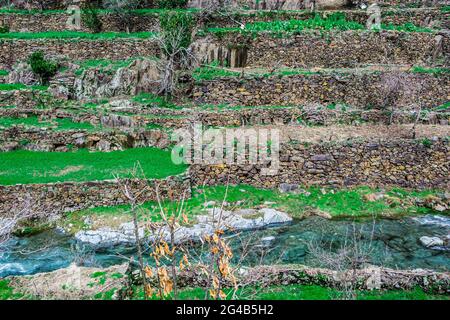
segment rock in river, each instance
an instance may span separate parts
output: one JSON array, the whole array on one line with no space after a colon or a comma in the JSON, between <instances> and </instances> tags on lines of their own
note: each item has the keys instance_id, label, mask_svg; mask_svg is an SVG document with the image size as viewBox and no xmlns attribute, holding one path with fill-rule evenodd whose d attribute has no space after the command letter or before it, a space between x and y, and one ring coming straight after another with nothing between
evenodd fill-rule
<instances>
[{"instance_id":1,"label":"rock in river","mask_svg":"<svg viewBox=\"0 0 450 320\"><path fill-rule=\"evenodd\" d=\"M235 211L228 211L217 208L206 209L209 214L197 216L197 222L192 225L186 226L179 226L175 231L174 236L176 244L188 241L201 241L205 236L212 235L216 229L233 232L239 231L258 229L274 225L282 224L291 222L292 218L283 212L268 208L258 209L243 209ZM96 249L105 248L121 245L133 245L135 241L132 222L120 225L119 229L103 228L96 230L80 231L74 236L78 241L89 244ZM155 241L158 237L166 241L170 241L170 234L168 226L161 226L161 228L148 236L144 238L144 229L139 230L140 237L145 241Z\"/></svg>"},{"instance_id":2,"label":"rock in river","mask_svg":"<svg viewBox=\"0 0 450 320\"><path fill-rule=\"evenodd\" d=\"M424 236L419 239L422 244L427 247L431 247L442 246L444 245L444 241L441 239L437 237L432 237Z\"/></svg>"}]
</instances>

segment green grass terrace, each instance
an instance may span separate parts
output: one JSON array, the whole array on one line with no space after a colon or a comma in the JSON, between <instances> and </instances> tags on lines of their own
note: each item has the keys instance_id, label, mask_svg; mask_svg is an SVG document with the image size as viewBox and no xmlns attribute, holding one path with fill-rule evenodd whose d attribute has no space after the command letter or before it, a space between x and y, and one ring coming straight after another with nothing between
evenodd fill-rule
<instances>
[{"instance_id":1,"label":"green grass terrace","mask_svg":"<svg viewBox=\"0 0 450 320\"><path fill-rule=\"evenodd\" d=\"M320 212L334 219L349 218L398 217L409 215L431 214L435 211L430 208L416 205L416 200L426 201L435 197L443 192L436 190L424 190L418 191L399 188L393 188L385 190L364 186L352 188L343 188L337 189L329 187L305 187L303 192L298 194L290 193L282 193L276 189L264 189L246 185L239 185L227 186L214 186L198 187L193 189L192 197L183 202L184 212L191 217L204 213L204 203L213 202L219 205L225 200L233 208L252 208L260 206L268 206L267 202L272 203L271 207L285 212L296 218L306 218L313 212ZM130 208L127 204L107 207L97 207L68 213L65 220L59 222L63 228L70 229L74 233L87 227L85 223L87 217L105 222L113 220L126 221L132 218ZM139 214L139 220L145 221L149 218L153 221L160 221L160 205L152 200L144 204ZM167 213L178 212L180 203L166 200L160 203ZM371 199L371 196L378 192L384 192L386 196L382 199Z\"/></svg>"},{"instance_id":2,"label":"green grass terrace","mask_svg":"<svg viewBox=\"0 0 450 320\"><path fill-rule=\"evenodd\" d=\"M44 127L49 128L53 128L58 131L73 130L85 130L92 131L97 128L91 124L87 122L75 122L68 118L60 118L49 120L41 120L36 116L31 116L24 118L4 117L0 117L0 129L10 128L14 126L20 126L36 128L40 128Z\"/></svg>"},{"instance_id":3,"label":"green grass terrace","mask_svg":"<svg viewBox=\"0 0 450 320\"><path fill-rule=\"evenodd\" d=\"M277 70L270 70L270 72L266 69L229 69L218 65L218 63L213 63L211 64L196 68L193 72L193 78L197 81L206 81L221 78L253 77L258 78L279 77L301 75L307 76L321 74L349 74L357 72L374 73L385 71L403 71L413 73L425 73L437 76L445 75L450 73L450 68L442 67L436 67L434 68L418 66L414 66L408 69L400 69L395 66L386 66L380 69L366 68L342 68L326 69L328 68L310 70L312 69L292 68L281 68Z\"/></svg>"},{"instance_id":4,"label":"green grass terrace","mask_svg":"<svg viewBox=\"0 0 450 320\"><path fill-rule=\"evenodd\" d=\"M29 89L31 90L35 90L44 91L48 89L48 86L44 86L36 85L30 86L19 83L5 84L7 83L0 83L0 91L4 91L23 90Z\"/></svg>"},{"instance_id":5,"label":"green grass terrace","mask_svg":"<svg viewBox=\"0 0 450 320\"><path fill-rule=\"evenodd\" d=\"M357 22L348 20L343 12L337 12L325 17L319 14L317 14L311 18L303 20L277 20L265 22L260 22L248 23L242 28L237 27L225 28L208 28L205 33L212 33L218 35L218 36L236 32L246 34L270 33L280 36L294 34L311 30L331 31L334 30L338 31L357 30L367 30L366 26ZM381 30L391 30L405 32L434 32L434 29L417 26L411 23L406 23L401 25L385 24L381 24ZM375 32L380 30L374 30Z\"/></svg>"},{"instance_id":6,"label":"green grass terrace","mask_svg":"<svg viewBox=\"0 0 450 320\"><path fill-rule=\"evenodd\" d=\"M183 173L187 169L187 165L175 165L171 160L171 152L155 148L136 148L123 151L105 152L90 152L86 150L80 150L72 152L36 152L23 150L7 152L0 152L0 185L29 184L45 183L95 181L114 179L114 174L123 177L129 177L131 170L139 163L147 179L160 179Z\"/></svg>"}]
</instances>

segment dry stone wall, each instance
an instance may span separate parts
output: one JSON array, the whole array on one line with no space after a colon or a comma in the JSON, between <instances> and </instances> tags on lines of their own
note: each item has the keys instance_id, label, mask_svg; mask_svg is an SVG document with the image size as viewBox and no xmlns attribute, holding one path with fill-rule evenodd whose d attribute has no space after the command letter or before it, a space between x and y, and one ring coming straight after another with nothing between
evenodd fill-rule
<instances>
[{"instance_id":1,"label":"dry stone wall","mask_svg":"<svg viewBox=\"0 0 450 320\"><path fill-rule=\"evenodd\" d=\"M219 50L230 66L239 67L260 67L273 68L272 64L276 60L278 67L295 67L301 68L322 67L326 68L341 67L355 67L366 64L398 64L421 65L449 64L450 48L450 41L448 36L444 34L440 35L433 33L416 33L385 31L379 32L357 31L323 33L313 32L303 33L283 38L275 37L271 35L260 35L256 37L234 33L224 38L214 38L200 39L193 45L210 62L219 58ZM68 40L46 39L35 39L27 40L9 39L0 41L0 68L7 69L19 61L25 61L30 54L38 50L42 50L50 55L64 56L76 60L97 59L101 58L115 60L141 56L160 56L160 51L156 40L148 39L143 39L122 38L111 40L98 40L74 39Z\"/></svg>"},{"instance_id":2,"label":"dry stone wall","mask_svg":"<svg viewBox=\"0 0 450 320\"><path fill-rule=\"evenodd\" d=\"M8 25L11 32L32 32L55 31L74 30L66 24L70 16L69 14L57 13L53 14L49 13L41 13L40 12L27 14L19 13L6 13L0 14L0 21L2 21L4 25ZM129 24L131 32L146 31L159 31L159 20L158 16L153 14L149 15L141 14L131 15ZM120 25L119 20L113 13L98 14L101 22L103 31L124 31L122 26ZM75 31L81 31L87 32L92 31L81 22L81 27Z\"/></svg>"},{"instance_id":3,"label":"dry stone wall","mask_svg":"<svg viewBox=\"0 0 450 320\"><path fill-rule=\"evenodd\" d=\"M104 206L110 206L126 204L127 201L116 181L101 181L97 182L84 182L78 183L72 182L48 184L40 184L0 186L0 216L6 217L23 209L24 205L29 204L28 209L40 215L44 214L69 212L93 207ZM190 197L190 182L185 176L181 175L159 180L150 180L148 182L141 180L132 181L130 184L132 192L142 191L147 187L146 192L141 193L138 201L157 201L156 192L157 189L162 199L179 200L184 196Z\"/></svg>"},{"instance_id":4,"label":"dry stone wall","mask_svg":"<svg viewBox=\"0 0 450 320\"><path fill-rule=\"evenodd\" d=\"M193 185L200 185L204 183L208 185L224 184L228 181L233 184L249 184L260 187L276 187L282 183L289 183L305 185L321 185L352 186L356 185L395 186L410 188L439 188L448 189L450 185L450 150L449 141L445 139L437 139L430 144L412 140L384 141L349 141L345 143L334 143L306 145L300 143L282 145L280 155L280 169L276 175L261 175L262 165L222 165L210 166L197 164L190 167L190 173Z\"/></svg>"},{"instance_id":5,"label":"dry stone wall","mask_svg":"<svg viewBox=\"0 0 450 320\"><path fill-rule=\"evenodd\" d=\"M0 13L0 20L3 24L8 26L11 32L28 32L61 31L70 29L67 24L69 14L55 13L44 13L35 12L27 14L21 13ZM448 27L450 13L445 13L438 9L421 9L419 10L396 11L388 10L382 11L382 23L388 24L400 25L406 23L412 23L416 25L426 27L430 25L437 26ZM215 16L208 23L209 26L221 27L234 27L239 26L237 22L245 24L261 21L284 20L296 19L301 20L309 18L314 14L302 11L248 12L243 12L231 13L232 20L229 16ZM131 32L148 31L159 32L159 19L158 15L150 13L146 14L142 14L131 15L129 24ZM112 13L100 13L99 18L102 24L102 31L124 31L122 26L118 23L119 19ZM368 16L365 10L343 10L347 20L354 21L364 24L366 23ZM88 32L91 30L82 24L78 31ZM327 15L326 11L322 14Z\"/></svg>"},{"instance_id":6,"label":"dry stone wall","mask_svg":"<svg viewBox=\"0 0 450 320\"><path fill-rule=\"evenodd\" d=\"M408 6L415 5L419 7L425 7L429 5L442 5L447 4L447 0L440 0L428 3L417 0L370 0L366 1L348 0L315 0L315 9L337 9L355 6L360 3L376 3L383 6ZM251 9L264 10L300 10L305 9L305 0L225 0L224 2L229 6ZM188 0L188 7L195 8L208 8L217 0Z\"/></svg>"},{"instance_id":7,"label":"dry stone wall","mask_svg":"<svg viewBox=\"0 0 450 320\"><path fill-rule=\"evenodd\" d=\"M5 130L0 130L0 151L10 151L19 149L23 149L35 151L68 151L72 148L87 148L95 150L104 151L122 150L126 148L149 147L167 148L170 144L168 134L160 130L137 130L128 132L124 131L94 132L89 132L85 130L78 130L56 131L39 128L33 128L13 127Z\"/></svg>"},{"instance_id":8,"label":"dry stone wall","mask_svg":"<svg viewBox=\"0 0 450 320\"><path fill-rule=\"evenodd\" d=\"M387 31L376 32L364 31L345 31L343 32L331 32L327 33L311 32L283 37L262 34L256 37L252 37L235 33L222 39L217 39L217 46L244 46L247 50L246 55L247 67L258 67L273 68L274 61L281 67L303 68L322 67L326 68L341 67L355 67L366 64L387 64L432 65L438 62L448 65L450 53L450 36L431 33L418 33Z\"/></svg>"},{"instance_id":9,"label":"dry stone wall","mask_svg":"<svg viewBox=\"0 0 450 320\"><path fill-rule=\"evenodd\" d=\"M339 74L320 74L264 77L249 77L244 79L234 78L223 78L196 83L193 94L196 103L217 104L227 104L235 106L243 106L270 105L274 106L303 105L314 103L328 104L333 103L342 103L353 107L366 108L386 109L417 108L417 102L421 102L423 108L432 108L446 103L450 98L450 74L446 73L438 76L426 73L416 73L400 72L388 73L382 72L368 73ZM400 77L401 85L394 96L387 82ZM388 94L393 95L391 101L386 106L386 98Z\"/></svg>"},{"instance_id":10,"label":"dry stone wall","mask_svg":"<svg viewBox=\"0 0 450 320\"><path fill-rule=\"evenodd\" d=\"M26 89L22 90L10 90L0 91L0 107L12 106L16 106L22 109L33 109L40 105L43 105L49 99L49 95L45 91L39 90ZM5 108L4 112L14 112Z\"/></svg>"},{"instance_id":11,"label":"dry stone wall","mask_svg":"<svg viewBox=\"0 0 450 320\"><path fill-rule=\"evenodd\" d=\"M123 60L131 57L146 56L159 56L159 48L157 43L151 39L120 38L111 40L92 40L80 39L68 40L46 39L22 40L12 39L14 40L0 40L0 68L7 69L19 61L27 60L29 55L38 50L43 50L47 55L63 56L76 61L92 59L100 59Z\"/></svg>"},{"instance_id":12,"label":"dry stone wall","mask_svg":"<svg viewBox=\"0 0 450 320\"><path fill-rule=\"evenodd\" d=\"M395 123L403 124L412 123L417 120L417 116L415 112L409 112L395 111L393 116L382 110L367 110L357 109L343 110L344 106L338 106L333 109L320 105L313 104L309 106L278 108L245 108L237 110L228 110L221 112L200 112L190 121L199 122L206 126L220 127L225 126L237 126L293 124L303 123L309 125L330 125L341 124L352 125L364 123L387 124L391 121ZM432 112L425 113L419 119L419 123L428 124L435 124L448 125L450 118L450 114L446 112Z\"/></svg>"},{"instance_id":13,"label":"dry stone wall","mask_svg":"<svg viewBox=\"0 0 450 320\"><path fill-rule=\"evenodd\" d=\"M31 32L54 31L62 31L71 29L66 25L70 15L59 13L52 14L46 13L33 12L28 14L18 13L0 13L0 20L3 24L8 26L11 32ZM382 11L382 20L384 24L391 24L398 25L406 23L412 23L419 26L440 25L444 26L448 25L449 13L444 13L437 9L423 9L411 11ZM313 15L309 13L295 11L291 12L287 11L282 11L278 12L245 12L232 14L232 18L220 16L214 17L207 24L217 27L237 27L237 21L245 24L260 21L270 21L274 19L284 20L295 19L307 19ZM131 32L146 31L159 31L159 19L157 15L149 13L150 14L143 14L131 15L129 24ZM119 19L112 13L101 14L98 16L102 24L102 31L124 31L122 26L118 23ZM365 24L367 20L367 13L363 10L349 10L343 12L348 20ZM81 23L81 28L77 31L91 31ZM326 15L327 11L322 14Z\"/></svg>"}]
</instances>

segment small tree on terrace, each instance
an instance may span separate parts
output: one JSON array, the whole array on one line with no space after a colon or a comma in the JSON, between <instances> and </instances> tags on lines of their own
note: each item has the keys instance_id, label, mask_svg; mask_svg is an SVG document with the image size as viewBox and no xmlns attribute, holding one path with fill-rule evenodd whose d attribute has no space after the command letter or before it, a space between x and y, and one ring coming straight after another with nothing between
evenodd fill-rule
<instances>
[{"instance_id":1,"label":"small tree on terrace","mask_svg":"<svg viewBox=\"0 0 450 320\"><path fill-rule=\"evenodd\" d=\"M162 95L169 96L174 93L177 80L177 71L188 68L190 64L190 59L191 55L189 51L189 47L192 41L195 22L191 14L186 12L171 11L160 15L160 21L161 31L159 41L161 50L165 57L165 64L163 68L163 73L159 93Z\"/></svg>"},{"instance_id":2,"label":"small tree on terrace","mask_svg":"<svg viewBox=\"0 0 450 320\"><path fill-rule=\"evenodd\" d=\"M52 61L46 60L43 51L36 51L30 55L28 61L34 74L39 78L41 85L47 85L51 77L55 75L58 69L58 64Z\"/></svg>"}]
</instances>

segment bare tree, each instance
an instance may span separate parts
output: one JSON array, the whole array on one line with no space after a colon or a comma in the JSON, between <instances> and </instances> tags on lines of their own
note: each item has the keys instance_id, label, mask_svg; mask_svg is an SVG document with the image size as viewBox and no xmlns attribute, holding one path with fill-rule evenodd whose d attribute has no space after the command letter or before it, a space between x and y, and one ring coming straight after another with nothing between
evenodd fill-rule
<instances>
[{"instance_id":1,"label":"bare tree","mask_svg":"<svg viewBox=\"0 0 450 320\"><path fill-rule=\"evenodd\" d=\"M190 13L174 11L160 14L160 21L161 29L160 36L158 39L161 50L164 55L163 75L160 86L159 94L166 96L170 96L173 95L176 89L178 70L189 69L192 64L190 60L193 56L189 50L192 40L194 29L194 19Z\"/></svg>"},{"instance_id":2,"label":"bare tree","mask_svg":"<svg viewBox=\"0 0 450 320\"><path fill-rule=\"evenodd\" d=\"M131 179L121 179L119 185L131 207L130 212L133 216L139 271L139 280L135 281L132 276L131 260L130 267L128 286L121 291L121 298L129 297L132 293L133 284L141 283L145 298L154 297L161 299L177 299L179 294L179 280L191 279L205 290L205 299L216 299L237 298L237 288L252 288L256 283L248 282L238 283L238 274L242 268L245 258L253 249L251 236L243 239L239 233L228 236L224 235L226 230L234 231L223 218L225 211L227 191L220 206L214 209L212 215L207 217L211 228L209 232L199 238L200 244L185 233L185 227L191 223L186 207L184 194L176 204L175 208L169 209L164 203L158 186L146 186L140 189L132 185L132 181L141 180L147 180L138 163L131 174ZM153 191L157 201L157 208L147 209L142 206L145 199L141 195ZM242 249L237 260L232 261L234 255L230 243L231 238L242 241ZM247 298L255 294L256 290L247 290L244 295L241 290L240 298ZM146 239L144 248L140 225L145 228Z\"/></svg>"},{"instance_id":3,"label":"bare tree","mask_svg":"<svg viewBox=\"0 0 450 320\"><path fill-rule=\"evenodd\" d=\"M22 207L18 210L14 210L13 214L4 218L0 218L0 245L3 244L9 240L12 234L17 227L20 223L35 216L35 215L32 209L31 200L28 196L25 201L22 203Z\"/></svg>"},{"instance_id":4,"label":"bare tree","mask_svg":"<svg viewBox=\"0 0 450 320\"><path fill-rule=\"evenodd\" d=\"M137 179L139 173L138 170L142 173L142 169L139 163L137 163L131 172L131 179L121 179L117 176L115 177L123 194L129 203L131 208L131 212L133 219L135 242L136 249L138 256L139 269L143 283L144 291L147 287L143 252L141 241L141 236L139 231L138 214L138 210L141 203L138 203L138 199L143 192L147 191L147 188L137 191L138 192L133 191L132 182Z\"/></svg>"},{"instance_id":5,"label":"bare tree","mask_svg":"<svg viewBox=\"0 0 450 320\"><path fill-rule=\"evenodd\" d=\"M358 270L364 267L370 260L372 249L371 245L373 237L375 224L375 219L373 222L369 243L361 241L363 234L363 229L358 229L354 223L348 230L343 241L336 250L333 250L334 243L329 243L328 248L324 242L312 241L307 243L309 253L312 257L312 261L325 268L331 269L339 273L342 277L339 282L341 284L335 289L342 295L336 298L345 299L356 299L356 292L358 288Z\"/></svg>"}]
</instances>

